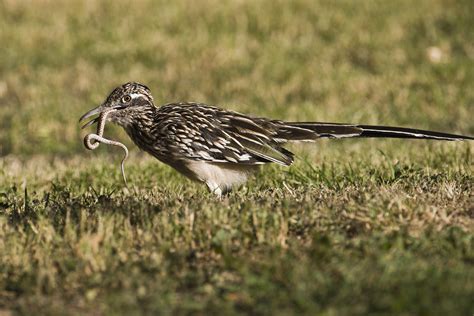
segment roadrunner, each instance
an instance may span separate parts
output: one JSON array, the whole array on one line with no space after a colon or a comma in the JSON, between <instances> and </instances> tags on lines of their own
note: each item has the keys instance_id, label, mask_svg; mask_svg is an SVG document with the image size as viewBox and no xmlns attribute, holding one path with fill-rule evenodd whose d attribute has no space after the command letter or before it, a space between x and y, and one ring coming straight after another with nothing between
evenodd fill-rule
<instances>
[{"instance_id":1,"label":"roadrunner","mask_svg":"<svg viewBox=\"0 0 474 316\"><path fill-rule=\"evenodd\" d=\"M98 122L98 134L86 135L85 144L90 149L97 147L99 142L125 147L120 143L102 138L105 121L110 121L123 127L129 136L137 146L191 179L205 183L211 192L219 196L230 191L233 186L244 183L250 174L257 170L260 164L275 163L286 166L292 165L294 154L283 147L285 143L295 141L314 141L320 138L373 137L406 138L444 140L473 140L473 137L400 127L311 122L293 122L253 117L200 103L189 102L171 103L156 108L149 88L142 84L134 82L129 82L113 90L103 104L82 115L80 122L99 113L100 116L88 122L83 128Z\"/></svg>"}]
</instances>

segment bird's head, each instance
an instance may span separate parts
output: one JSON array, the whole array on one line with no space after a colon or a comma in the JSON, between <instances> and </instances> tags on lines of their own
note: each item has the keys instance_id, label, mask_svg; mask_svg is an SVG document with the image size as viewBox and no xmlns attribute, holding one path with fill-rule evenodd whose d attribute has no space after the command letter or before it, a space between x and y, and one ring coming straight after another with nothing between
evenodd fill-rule
<instances>
[{"instance_id":1,"label":"bird's head","mask_svg":"<svg viewBox=\"0 0 474 316\"><path fill-rule=\"evenodd\" d=\"M142 84L135 82L129 82L114 89L103 103L99 106L87 112L80 118L80 122L88 118L106 111L108 112L107 119L125 127L138 115L142 114L149 109L154 107L153 99L149 88ZM98 116L87 123L82 127L84 128L98 122Z\"/></svg>"}]
</instances>

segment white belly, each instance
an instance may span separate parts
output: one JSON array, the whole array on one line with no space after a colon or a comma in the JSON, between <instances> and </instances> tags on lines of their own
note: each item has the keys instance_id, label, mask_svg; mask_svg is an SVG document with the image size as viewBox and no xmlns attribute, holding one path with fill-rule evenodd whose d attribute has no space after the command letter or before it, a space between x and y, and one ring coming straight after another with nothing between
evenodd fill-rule
<instances>
[{"instance_id":1,"label":"white belly","mask_svg":"<svg viewBox=\"0 0 474 316\"><path fill-rule=\"evenodd\" d=\"M195 179L206 183L211 191L219 195L228 191L234 186L245 182L250 174L258 170L258 166L254 165L248 165L229 163L213 163L202 161L186 161L186 167L192 172Z\"/></svg>"}]
</instances>

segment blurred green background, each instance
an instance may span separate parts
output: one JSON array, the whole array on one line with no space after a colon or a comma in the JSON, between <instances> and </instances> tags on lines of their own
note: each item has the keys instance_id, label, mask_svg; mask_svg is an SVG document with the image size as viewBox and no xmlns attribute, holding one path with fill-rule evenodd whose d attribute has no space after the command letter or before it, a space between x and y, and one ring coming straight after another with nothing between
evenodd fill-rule
<instances>
[{"instance_id":1,"label":"blurred green background","mask_svg":"<svg viewBox=\"0 0 474 316\"><path fill-rule=\"evenodd\" d=\"M0 0L0 314L91 315L179 314L334 315L399 314L404 315L471 315L474 310L474 187L472 143L395 140L323 140L312 145L289 145L298 156L292 167L267 166L243 187L219 202L203 188L136 149L122 130L107 124L105 136L128 144L132 154L125 166L130 185L124 188L119 171L120 150L103 146L91 153L83 148L82 137L94 128L81 132L78 117L102 102L114 87L128 81L138 81L150 86L157 105L177 101L199 101L255 115L290 120L319 121L396 125L474 135L474 0L370 1L242 1L144 1L98 1Z\"/></svg>"},{"instance_id":2,"label":"blurred green background","mask_svg":"<svg viewBox=\"0 0 474 316\"><path fill-rule=\"evenodd\" d=\"M174 101L201 101L253 114L292 120L336 121L372 124L395 124L474 134L472 115L474 111L474 25L472 1L359 1L201 1L197 3L157 1L10 1L0 1L0 39L3 44L0 53L0 155L60 154L65 155L84 153L77 119L82 113L102 102L115 86L131 80L143 82L152 89L157 105Z\"/></svg>"}]
</instances>

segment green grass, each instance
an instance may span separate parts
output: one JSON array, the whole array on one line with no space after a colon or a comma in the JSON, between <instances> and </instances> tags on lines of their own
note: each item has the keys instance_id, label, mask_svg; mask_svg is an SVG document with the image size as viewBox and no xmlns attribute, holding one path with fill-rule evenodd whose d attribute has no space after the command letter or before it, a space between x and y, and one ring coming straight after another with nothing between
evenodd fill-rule
<instances>
[{"instance_id":1,"label":"green grass","mask_svg":"<svg viewBox=\"0 0 474 316\"><path fill-rule=\"evenodd\" d=\"M124 189L119 170L121 151L103 146L93 152L84 150L77 118L103 100L114 86L133 79L149 85L158 104L174 101L201 101L252 114L283 119L401 125L474 135L474 88L474 7L471 1L257 1L103 1L0 1L0 300L0 315L19 314L237 314L338 314L471 315L474 311L474 163L472 143L387 140L324 140L312 145L289 146L299 157L292 167L267 166L246 185L219 202L205 188L179 176L176 172L136 149L118 127L107 126L106 135L130 145L131 157L125 165L130 185ZM434 48L442 53L439 60L428 55Z\"/></svg>"}]
</instances>

